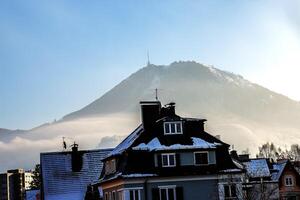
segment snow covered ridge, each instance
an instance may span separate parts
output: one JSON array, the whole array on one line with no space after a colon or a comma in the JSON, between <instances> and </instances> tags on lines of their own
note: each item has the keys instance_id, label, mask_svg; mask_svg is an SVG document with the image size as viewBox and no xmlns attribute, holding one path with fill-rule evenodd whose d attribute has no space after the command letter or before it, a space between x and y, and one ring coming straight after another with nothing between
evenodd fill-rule
<instances>
[{"instance_id":1,"label":"snow covered ridge","mask_svg":"<svg viewBox=\"0 0 300 200\"><path fill-rule=\"evenodd\" d=\"M209 143L202 139L194 137L192 137L193 143L192 145L173 144L173 145L168 146L162 145L157 137L155 138L153 138L148 144L142 143L131 149L136 150L145 150L149 151L168 150L187 149L193 149L197 148L202 149L208 149L215 148L220 145L222 144L218 143Z\"/></svg>"}]
</instances>

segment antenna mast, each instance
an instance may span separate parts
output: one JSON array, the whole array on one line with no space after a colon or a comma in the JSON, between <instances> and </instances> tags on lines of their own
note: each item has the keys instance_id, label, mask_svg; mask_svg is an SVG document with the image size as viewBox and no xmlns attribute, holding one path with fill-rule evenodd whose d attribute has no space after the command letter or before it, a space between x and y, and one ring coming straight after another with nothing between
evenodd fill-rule
<instances>
[{"instance_id":1,"label":"antenna mast","mask_svg":"<svg viewBox=\"0 0 300 200\"><path fill-rule=\"evenodd\" d=\"M151 65L150 64L149 51L147 51L147 66Z\"/></svg>"}]
</instances>

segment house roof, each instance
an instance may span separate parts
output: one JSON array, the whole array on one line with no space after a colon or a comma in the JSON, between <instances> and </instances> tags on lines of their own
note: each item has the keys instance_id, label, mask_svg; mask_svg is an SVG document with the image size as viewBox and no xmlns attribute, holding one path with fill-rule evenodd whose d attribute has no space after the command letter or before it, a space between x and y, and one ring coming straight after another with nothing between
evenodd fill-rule
<instances>
[{"instance_id":1,"label":"house roof","mask_svg":"<svg viewBox=\"0 0 300 200\"><path fill-rule=\"evenodd\" d=\"M248 175L251 177L249 178L258 178L269 177L271 176L268 164L266 160L267 159L261 158L263 159L252 159L246 162L243 162L243 166L244 165Z\"/></svg>"},{"instance_id":2,"label":"house roof","mask_svg":"<svg viewBox=\"0 0 300 200\"><path fill-rule=\"evenodd\" d=\"M71 152L61 152L41 153L40 158L41 166L42 184L42 188L45 200L71 200L80 200L84 199L85 194L87 185L97 182L100 176L102 170L103 164L101 161L112 149L97 149L99 150L80 151L78 152L82 153L83 162L82 169L78 172L72 172L72 163Z\"/></svg>"},{"instance_id":3,"label":"house roof","mask_svg":"<svg viewBox=\"0 0 300 200\"><path fill-rule=\"evenodd\" d=\"M278 181L280 178L282 174L287 163L287 160L283 162L274 163L273 166L274 171L272 173L271 179L275 181Z\"/></svg>"},{"instance_id":4,"label":"house roof","mask_svg":"<svg viewBox=\"0 0 300 200\"><path fill-rule=\"evenodd\" d=\"M143 127L144 126L140 125L127 137L116 147L105 157L109 157L122 154L122 153L132 145L143 131Z\"/></svg>"}]
</instances>

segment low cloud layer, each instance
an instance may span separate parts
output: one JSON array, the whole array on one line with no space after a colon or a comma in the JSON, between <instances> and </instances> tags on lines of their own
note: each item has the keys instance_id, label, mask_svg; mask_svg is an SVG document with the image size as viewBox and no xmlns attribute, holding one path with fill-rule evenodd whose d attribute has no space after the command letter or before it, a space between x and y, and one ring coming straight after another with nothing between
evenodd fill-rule
<instances>
[{"instance_id":1,"label":"low cloud layer","mask_svg":"<svg viewBox=\"0 0 300 200\"><path fill-rule=\"evenodd\" d=\"M135 128L138 124L138 120L123 114L118 114L112 116L93 118L86 118L73 121L61 122L49 125L46 125L39 128L21 133L10 135L10 138L5 141L0 141L0 172L7 170L5 169L22 168L29 169L33 168L34 164L39 163L39 156L40 152L61 151L63 150L62 145L62 139L64 136L67 143L68 149L70 149L70 145L72 145L74 141L78 143L80 149L86 149L101 148L114 147L123 138Z\"/></svg>"}]
</instances>

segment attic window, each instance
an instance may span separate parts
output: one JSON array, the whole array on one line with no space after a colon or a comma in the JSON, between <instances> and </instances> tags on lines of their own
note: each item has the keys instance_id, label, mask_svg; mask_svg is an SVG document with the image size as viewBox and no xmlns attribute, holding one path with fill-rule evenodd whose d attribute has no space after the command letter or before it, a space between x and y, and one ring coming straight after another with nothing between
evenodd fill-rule
<instances>
[{"instance_id":1,"label":"attic window","mask_svg":"<svg viewBox=\"0 0 300 200\"><path fill-rule=\"evenodd\" d=\"M181 134L182 134L182 122L165 122L164 125L164 134L166 135Z\"/></svg>"},{"instance_id":2,"label":"attic window","mask_svg":"<svg viewBox=\"0 0 300 200\"><path fill-rule=\"evenodd\" d=\"M106 175L114 173L116 170L116 160L114 159L112 159L105 162L105 173Z\"/></svg>"}]
</instances>

